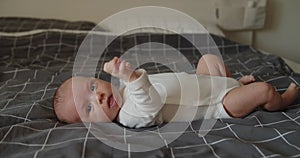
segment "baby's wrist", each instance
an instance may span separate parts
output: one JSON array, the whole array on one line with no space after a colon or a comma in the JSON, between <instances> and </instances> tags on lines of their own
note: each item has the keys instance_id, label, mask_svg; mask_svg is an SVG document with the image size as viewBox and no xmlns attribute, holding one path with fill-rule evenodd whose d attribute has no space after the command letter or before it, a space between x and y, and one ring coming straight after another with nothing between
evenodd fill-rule
<instances>
[{"instance_id":1,"label":"baby's wrist","mask_svg":"<svg viewBox=\"0 0 300 158\"><path fill-rule=\"evenodd\" d=\"M140 76L140 75L137 71L133 71L130 76L128 80L128 82L131 82L139 78Z\"/></svg>"}]
</instances>

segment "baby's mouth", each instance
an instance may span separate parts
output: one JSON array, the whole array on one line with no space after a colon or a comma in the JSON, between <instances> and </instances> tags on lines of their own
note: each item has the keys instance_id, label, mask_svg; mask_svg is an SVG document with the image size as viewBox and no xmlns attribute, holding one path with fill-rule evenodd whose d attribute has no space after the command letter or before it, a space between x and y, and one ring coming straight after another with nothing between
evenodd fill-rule
<instances>
[{"instance_id":1,"label":"baby's mouth","mask_svg":"<svg viewBox=\"0 0 300 158\"><path fill-rule=\"evenodd\" d=\"M119 90L117 89L115 88L117 87L112 86L112 94L109 98L109 105L110 107L108 108L121 108L122 104L123 104L123 100Z\"/></svg>"},{"instance_id":2,"label":"baby's mouth","mask_svg":"<svg viewBox=\"0 0 300 158\"><path fill-rule=\"evenodd\" d=\"M118 106L117 102L112 94L109 98L109 108L115 108L113 107Z\"/></svg>"}]
</instances>

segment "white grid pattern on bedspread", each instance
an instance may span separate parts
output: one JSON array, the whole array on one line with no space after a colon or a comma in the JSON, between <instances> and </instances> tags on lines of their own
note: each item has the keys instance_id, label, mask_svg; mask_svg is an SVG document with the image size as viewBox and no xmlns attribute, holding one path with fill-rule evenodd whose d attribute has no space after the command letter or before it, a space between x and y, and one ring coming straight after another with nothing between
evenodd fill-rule
<instances>
[{"instance_id":1,"label":"white grid pattern on bedspread","mask_svg":"<svg viewBox=\"0 0 300 158\"><path fill-rule=\"evenodd\" d=\"M283 156L300 157L299 126L299 119L300 115L299 100L286 111L270 113L259 109L244 119L219 119L213 129L205 136L198 136L201 120L188 123L188 128L175 142L166 142L165 136L173 134L179 131L170 131L162 133L157 127L147 129L156 135L157 139L162 141L167 145L160 149L145 153L125 152L111 148L101 142L90 133L91 125L87 128L81 124L75 124L67 125L57 122L53 113L52 102L52 97L58 85L70 75L76 51L84 35L65 34L64 32L47 32L24 37L0 37L0 39L12 42L10 46L4 47L1 57L0 114L1 119L0 142L0 157L49 157L63 155L77 157L94 157L114 155L114 157L155 157L190 157L202 155L216 157L242 156L247 157L279 157ZM266 57L250 47L234 43L222 38L214 37L226 63L232 71L235 78L252 73L260 80L274 85L277 90L283 92L291 80L299 86L300 76L292 73L288 74L286 66L279 62L271 63L278 58L271 56ZM113 48L100 59L100 66L115 55L115 51L122 51L139 44L137 38L153 39L162 35L138 34L122 37L119 41L131 41ZM196 53L193 48L180 48L178 37L172 39L179 50L193 53L187 54L187 58L195 65L201 55ZM131 62L139 62L137 57L145 52L154 51L167 52L164 48L151 48L151 45L143 45L145 50L141 49L129 51L141 53ZM170 71L158 64L153 64L148 67L150 73ZM129 129L123 127L123 132L115 135L123 138L130 148L130 141L131 135L126 134ZM103 128L113 128L120 125L114 124L102 124ZM63 37L71 38L73 43L68 43ZM97 76L103 76L99 67ZM195 35L195 37L203 38L203 35ZM174 127L181 123L172 123ZM16 49L23 49L16 53ZM143 136L146 141L147 136ZM21 39L18 46L19 38ZM176 68L176 64L172 65Z\"/></svg>"}]
</instances>

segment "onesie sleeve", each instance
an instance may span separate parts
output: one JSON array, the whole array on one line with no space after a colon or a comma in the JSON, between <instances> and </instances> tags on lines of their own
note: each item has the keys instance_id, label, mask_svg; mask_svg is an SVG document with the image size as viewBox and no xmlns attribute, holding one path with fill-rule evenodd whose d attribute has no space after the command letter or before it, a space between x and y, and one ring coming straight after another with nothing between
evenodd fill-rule
<instances>
[{"instance_id":1,"label":"onesie sleeve","mask_svg":"<svg viewBox=\"0 0 300 158\"><path fill-rule=\"evenodd\" d=\"M149 80L146 70L140 69L136 71L140 74L139 78L131 82L125 82L126 87L125 90L124 102L123 106L119 115L120 123L126 126L133 127L143 127L156 124L153 122L160 111L163 105L162 100L159 94L155 88L154 88Z\"/></svg>"}]
</instances>

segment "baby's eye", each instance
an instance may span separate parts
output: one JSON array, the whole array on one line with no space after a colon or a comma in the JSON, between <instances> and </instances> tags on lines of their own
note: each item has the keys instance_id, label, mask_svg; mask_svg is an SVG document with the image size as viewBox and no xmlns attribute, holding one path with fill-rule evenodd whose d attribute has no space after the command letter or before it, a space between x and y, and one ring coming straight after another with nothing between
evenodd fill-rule
<instances>
[{"instance_id":1,"label":"baby's eye","mask_svg":"<svg viewBox=\"0 0 300 158\"><path fill-rule=\"evenodd\" d=\"M92 83L90 87L90 89L93 93L94 92L96 88L96 84L94 83Z\"/></svg>"},{"instance_id":2,"label":"baby's eye","mask_svg":"<svg viewBox=\"0 0 300 158\"><path fill-rule=\"evenodd\" d=\"M90 103L87 107L87 112L90 113L92 109L92 105Z\"/></svg>"}]
</instances>

